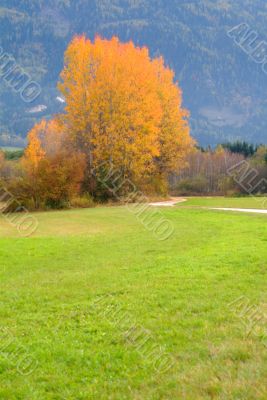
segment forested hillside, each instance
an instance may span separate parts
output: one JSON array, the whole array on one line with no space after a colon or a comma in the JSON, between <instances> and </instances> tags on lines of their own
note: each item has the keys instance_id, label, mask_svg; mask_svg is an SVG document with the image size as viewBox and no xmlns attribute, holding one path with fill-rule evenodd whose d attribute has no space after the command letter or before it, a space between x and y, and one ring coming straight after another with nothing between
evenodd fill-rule
<instances>
[{"instance_id":1,"label":"forested hillside","mask_svg":"<svg viewBox=\"0 0 267 400\"><path fill-rule=\"evenodd\" d=\"M192 133L202 144L213 144L239 137L255 143L266 142L267 118L266 96L267 84L267 76L259 65L240 49L227 34L230 29L241 23L247 23L258 35L259 39L267 40L266 18L267 14L267 6L265 0L201 0L195 1L165 0L1 0L0 11L0 44L3 50L14 57L17 64L25 69L33 79L41 85L42 91L39 97L32 103L25 103L1 78L0 83L0 145L23 145L27 132L37 120L62 110L65 106L56 88L63 62L63 55L68 43L75 34L84 33L92 39L97 33L104 37L118 36L123 41L133 40L135 44L148 46L153 56L162 54L168 63L176 71L176 77L183 92L184 106L190 110Z\"/></svg>"}]
</instances>

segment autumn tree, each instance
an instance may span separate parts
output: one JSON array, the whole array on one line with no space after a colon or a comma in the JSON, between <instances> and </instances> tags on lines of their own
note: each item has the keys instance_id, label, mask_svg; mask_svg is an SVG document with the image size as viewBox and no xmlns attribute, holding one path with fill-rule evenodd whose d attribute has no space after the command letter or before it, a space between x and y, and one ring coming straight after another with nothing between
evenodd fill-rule
<instances>
[{"instance_id":1,"label":"autumn tree","mask_svg":"<svg viewBox=\"0 0 267 400\"><path fill-rule=\"evenodd\" d=\"M48 122L44 120L35 125L28 135L28 143L22 163L26 173L24 181L24 188L27 194L32 198L35 208L39 208L43 204L53 207L59 207L60 204L68 201L79 193L81 183L84 177L85 161L84 156L76 151L69 149L65 137L65 133L62 126L58 120L52 120Z\"/></svg>"},{"instance_id":2,"label":"autumn tree","mask_svg":"<svg viewBox=\"0 0 267 400\"><path fill-rule=\"evenodd\" d=\"M47 123L44 119L42 121L34 126L28 135L28 145L25 151L25 156L24 160L26 168L28 169L28 173L34 175L36 172L40 162L45 156L45 152L41 144L41 138L46 135Z\"/></svg>"},{"instance_id":3,"label":"autumn tree","mask_svg":"<svg viewBox=\"0 0 267 400\"><path fill-rule=\"evenodd\" d=\"M104 161L109 161L116 169L120 170L124 178L129 178L137 182L157 174L165 176L171 171L181 166L193 142L189 134L189 129L187 119L188 113L181 107L182 100L181 91L175 82L173 72L165 66L162 58L151 60L147 48L135 47L132 42L122 44L116 37L109 40L102 39L98 37L92 42L84 36L73 38L65 54L65 65L61 75L61 82L58 86L66 100L66 111L62 119L73 148L84 153L87 160L87 179L86 184L93 188L93 171L97 171Z\"/></svg>"}]
</instances>

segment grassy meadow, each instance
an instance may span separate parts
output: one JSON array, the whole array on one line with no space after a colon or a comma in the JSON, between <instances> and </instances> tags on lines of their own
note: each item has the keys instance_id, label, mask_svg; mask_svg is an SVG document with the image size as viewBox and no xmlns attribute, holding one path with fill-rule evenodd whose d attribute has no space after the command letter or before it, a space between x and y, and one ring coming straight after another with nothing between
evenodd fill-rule
<instances>
[{"instance_id":1,"label":"grassy meadow","mask_svg":"<svg viewBox=\"0 0 267 400\"><path fill-rule=\"evenodd\" d=\"M246 197L233 198L229 197L228 198L224 197L192 197L187 200L187 202L181 205L189 206L204 207L209 207L214 208L212 207L233 208L256 209L267 209L267 197L246 196Z\"/></svg>"},{"instance_id":2,"label":"grassy meadow","mask_svg":"<svg viewBox=\"0 0 267 400\"><path fill-rule=\"evenodd\" d=\"M237 399L267 399L267 351L266 328L259 319L253 324L240 303L240 299L259 314L266 310L267 216L213 211L187 206L226 206L249 207L244 199L219 200L191 199L188 203L160 210L174 224L174 233L167 241L158 241L126 207L101 207L93 209L37 213L38 229L30 238L21 238L16 229L0 216L0 322L0 399L17 400L98 400ZM22 361L26 355L31 362L32 370L22 370Z\"/></svg>"}]
</instances>

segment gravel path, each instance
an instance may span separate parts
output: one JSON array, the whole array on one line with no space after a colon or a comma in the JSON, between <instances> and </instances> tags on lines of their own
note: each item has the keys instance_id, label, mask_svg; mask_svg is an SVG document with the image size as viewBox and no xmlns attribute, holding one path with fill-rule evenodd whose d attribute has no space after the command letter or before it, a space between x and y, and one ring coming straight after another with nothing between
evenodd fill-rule
<instances>
[{"instance_id":1,"label":"gravel path","mask_svg":"<svg viewBox=\"0 0 267 400\"><path fill-rule=\"evenodd\" d=\"M267 214L267 210L259 209L252 209L232 208L228 208L216 207L210 208L212 207L206 208L206 206L205 209L213 210L228 211L237 212L252 213L263 214ZM172 207L179 203L185 202L188 200L187 199L180 197L176 197L178 198L172 198L171 200L159 202L153 202L148 204L152 206L165 207ZM204 207L200 207L200 208L204 208Z\"/></svg>"},{"instance_id":2,"label":"gravel path","mask_svg":"<svg viewBox=\"0 0 267 400\"><path fill-rule=\"evenodd\" d=\"M177 198L176 197L174 198L170 198L172 199L168 201L158 202L154 202L148 204L152 206L172 207L179 203L181 203L187 201L186 199L178 197Z\"/></svg>"},{"instance_id":3,"label":"gravel path","mask_svg":"<svg viewBox=\"0 0 267 400\"><path fill-rule=\"evenodd\" d=\"M249 213L250 213L267 214L267 210L259 209L249 209L233 208L209 208L213 210L229 211L233 211Z\"/></svg>"}]
</instances>

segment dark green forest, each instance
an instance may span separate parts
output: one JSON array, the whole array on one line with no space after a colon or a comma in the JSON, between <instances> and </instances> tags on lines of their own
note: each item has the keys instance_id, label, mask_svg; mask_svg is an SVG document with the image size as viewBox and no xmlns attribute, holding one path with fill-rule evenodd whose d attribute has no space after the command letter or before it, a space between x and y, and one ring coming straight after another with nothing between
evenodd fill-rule
<instances>
[{"instance_id":1,"label":"dark green forest","mask_svg":"<svg viewBox=\"0 0 267 400\"><path fill-rule=\"evenodd\" d=\"M13 146L24 146L27 132L36 121L62 110L65 106L56 90L59 72L62 68L63 53L73 35L84 33L91 38L98 34L104 37L118 36L123 41L133 40L138 46L147 45L153 56L162 54L170 66L175 70L176 78L183 90L184 106L190 110L190 121L192 133L202 145L221 143L238 139L258 143L266 143L267 115L266 99L267 77L260 65L257 64L226 35L229 30L240 23L246 23L258 34L258 40L267 39L266 24L267 9L265 0L230 1L226 0L199 1L125 0L2 0L0 8L0 45L42 88L41 94L33 103L27 104L1 79L0 84L0 145Z\"/></svg>"}]
</instances>

